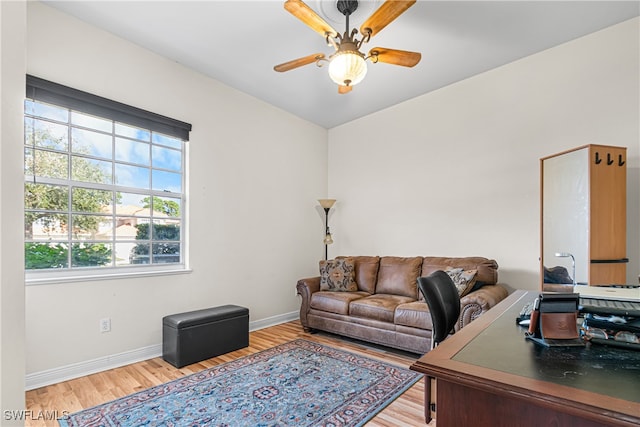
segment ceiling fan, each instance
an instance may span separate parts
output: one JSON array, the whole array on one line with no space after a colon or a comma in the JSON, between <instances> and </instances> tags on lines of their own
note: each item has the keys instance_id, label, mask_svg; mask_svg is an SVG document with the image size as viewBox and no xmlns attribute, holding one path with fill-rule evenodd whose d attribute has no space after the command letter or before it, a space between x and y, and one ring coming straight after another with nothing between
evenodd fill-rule
<instances>
[{"instance_id":1,"label":"ceiling fan","mask_svg":"<svg viewBox=\"0 0 640 427\"><path fill-rule=\"evenodd\" d=\"M337 8L346 18L346 30L342 35L335 30L322 18L301 0L285 0L284 8L326 39L328 45L334 47L335 52L327 58L324 53L313 54L277 65L273 69L278 72L285 72L314 62L321 67L325 62L329 62L329 74L332 80L338 84L338 92L342 94L350 92L353 86L361 81L366 74L367 68L365 60L369 59L374 63L381 62L408 67L413 67L421 60L421 53L378 47L371 49L366 56L359 51L363 44L369 42L371 38L413 5L417 0L387 0L360 26L361 40L357 39L358 30L354 27L350 32L349 25L349 17L358 9L358 1L350 0L337 0Z\"/></svg>"}]
</instances>

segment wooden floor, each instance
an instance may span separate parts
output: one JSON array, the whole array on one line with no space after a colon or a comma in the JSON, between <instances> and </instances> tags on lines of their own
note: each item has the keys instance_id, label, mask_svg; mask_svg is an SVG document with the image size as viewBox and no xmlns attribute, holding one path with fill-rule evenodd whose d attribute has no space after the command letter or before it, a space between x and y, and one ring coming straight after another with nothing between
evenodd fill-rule
<instances>
[{"instance_id":1,"label":"wooden floor","mask_svg":"<svg viewBox=\"0 0 640 427\"><path fill-rule=\"evenodd\" d=\"M302 338L398 365L406 368L417 359L417 355L396 351L322 333L312 334L305 333L297 320L250 333L250 346L246 348L198 363L177 369L160 358L156 358L26 392L26 408L34 414L49 413L53 411L73 413L157 385L251 354L261 351L297 338ZM366 427L425 426L423 406L424 381L419 381L370 421ZM57 421L27 420L25 426L57 426Z\"/></svg>"}]
</instances>

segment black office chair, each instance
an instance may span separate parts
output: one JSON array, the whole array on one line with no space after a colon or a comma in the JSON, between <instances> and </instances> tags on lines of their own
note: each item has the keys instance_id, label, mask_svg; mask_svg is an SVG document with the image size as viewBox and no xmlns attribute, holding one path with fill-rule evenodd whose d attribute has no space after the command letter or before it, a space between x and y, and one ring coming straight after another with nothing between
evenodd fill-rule
<instances>
[{"instance_id":1,"label":"black office chair","mask_svg":"<svg viewBox=\"0 0 640 427\"><path fill-rule=\"evenodd\" d=\"M452 333L456 322L460 314L460 299L457 288L449 275L445 272L440 270L434 272L428 276L418 278L418 286L428 305L432 321L432 329L431 348L432 350L440 343L445 340L450 333ZM431 420L431 412L432 408L431 399L431 376L425 376L425 417L427 425Z\"/></svg>"},{"instance_id":2,"label":"black office chair","mask_svg":"<svg viewBox=\"0 0 640 427\"><path fill-rule=\"evenodd\" d=\"M430 276L418 278L418 286L428 305L432 320L432 332L431 349L435 348L442 341L453 331L456 322L460 314L460 299L457 288L449 275L443 271L435 271Z\"/></svg>"}]
</instances>

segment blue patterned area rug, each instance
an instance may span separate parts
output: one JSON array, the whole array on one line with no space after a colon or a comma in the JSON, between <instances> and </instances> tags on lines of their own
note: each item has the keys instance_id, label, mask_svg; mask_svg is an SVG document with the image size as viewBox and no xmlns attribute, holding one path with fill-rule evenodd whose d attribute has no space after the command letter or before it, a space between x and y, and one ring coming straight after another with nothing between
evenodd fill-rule
<instances>
[{"instance_id":1,"label":"blue patterned area rug","mask_svg":"<svg viewBox=\"0 0 640 427\"><path fill-rule=\"evenodd\" d=\"M61 426L227 426L232 427L283 426L361 426L369 420L420 379L422 375L406 369L298 338L294 341L248 356L91 408L70 415L59 421Z\"/></svg>"}]
</instances>

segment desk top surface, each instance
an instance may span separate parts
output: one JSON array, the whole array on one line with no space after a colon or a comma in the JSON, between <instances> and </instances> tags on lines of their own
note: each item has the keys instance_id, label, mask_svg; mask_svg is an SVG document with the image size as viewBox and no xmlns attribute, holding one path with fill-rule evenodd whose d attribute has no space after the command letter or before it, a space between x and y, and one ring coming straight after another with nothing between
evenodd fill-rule
<instances>
[{"instance_id":1,"label":"desk top surface","mask_svg":"<svg viewBox=\"0 0 640 427\"><path fill-rule=\"evenodd\" d=\"M515 320L525 303L535 298L538 292L529 292L508 308L493 322L452 357L453 360L525 377L580 389L640 403L640 352L622 348L588 344L584 347L545 347L524 338L526 329L516 324Z\"/></svg>"},{"instance_id":2,"label":"desk top surface","mask_svg":"<svg viewBox=\"0 0 640 427\"><path fill-rule=\"evenodd\" d=\"M603 413L618 420L623 420L624 425L640 423L640 351L596 345L583 347L565 347L547 348L525 339L525 329L517 325L515 320L525 303L534 299L540 292L518 290L480 317L416 361L410 368L439 379L502 395L512 396L539 401L541 405L554 405L558 407L569 407L601 417Z\"/></svg>"}]
</instances>

